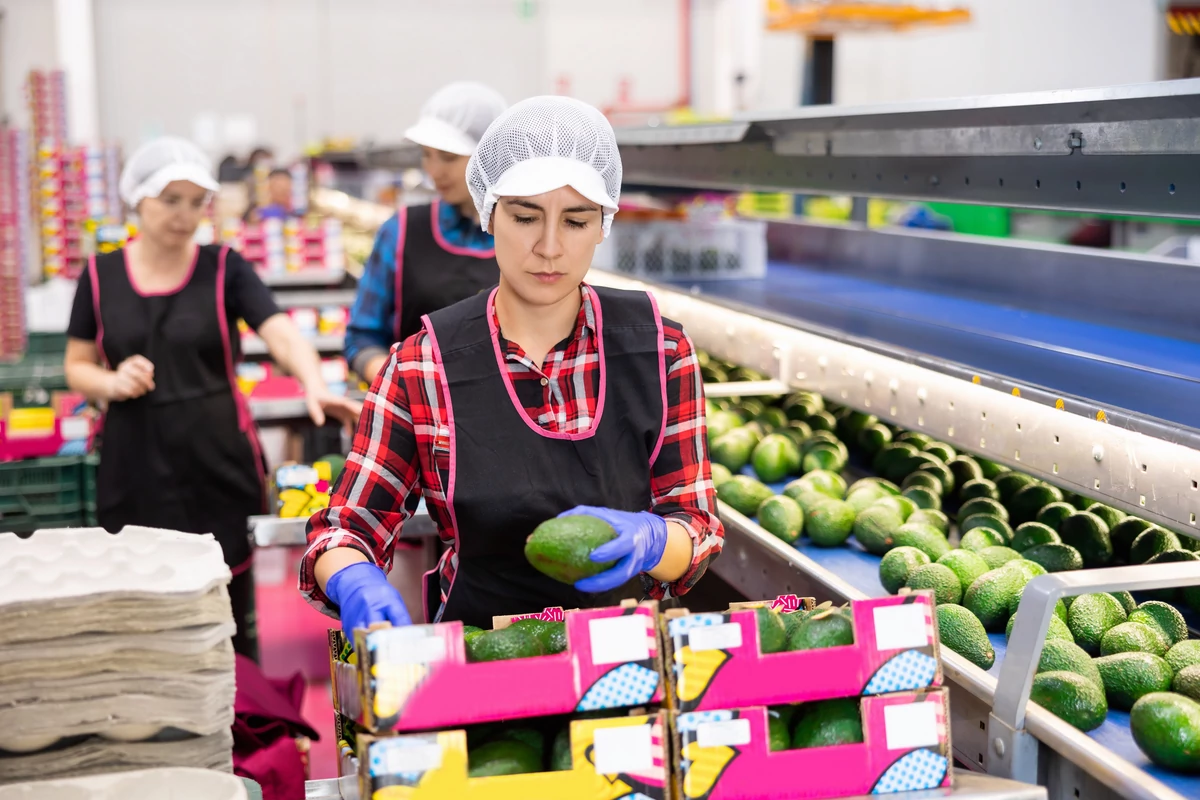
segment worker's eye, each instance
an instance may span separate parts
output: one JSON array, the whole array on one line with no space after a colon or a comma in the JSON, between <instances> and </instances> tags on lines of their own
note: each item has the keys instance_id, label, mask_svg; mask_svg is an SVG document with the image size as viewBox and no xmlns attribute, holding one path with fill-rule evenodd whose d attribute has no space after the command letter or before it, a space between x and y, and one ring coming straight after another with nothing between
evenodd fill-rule
<instances>
[{"instance_id":1,"label":"worker's eye","mask_svg":"<svg viewBox=\"0 0 1200 800\"><path fill-rule=\"evenodd\" d=\"M527 225L536 222L536 217L530 216L513 215L513 220L519 224Z\"/></svg>"},{"instance_id":2,"label":"worker's eye","mask_svg":"<svg viewBox=\"0 0 1200 800\"><path fill-rule=\"evenodd\" d=\"M566 219L566 224L570 227L578 229L584 229L588 227L588 221L584 220L570 219Z\"/></svg>"},{"instance_id":3,"label":"worker's eye","mask_svg":"<svg viewBox=\"0 0 1200 800\"><path fill-rule=\"evenodd\" d=\"M192 201L191 206L192 204L193 209L199 210L203 208L205 203L203 198L199 198Z\"/></svg>"}]
</instances>

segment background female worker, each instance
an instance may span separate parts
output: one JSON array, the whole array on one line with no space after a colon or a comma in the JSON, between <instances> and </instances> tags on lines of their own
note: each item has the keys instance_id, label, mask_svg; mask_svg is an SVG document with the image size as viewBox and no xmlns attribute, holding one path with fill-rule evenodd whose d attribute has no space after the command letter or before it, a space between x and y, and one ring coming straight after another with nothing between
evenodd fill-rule
<instances>
[{"instance_id":1,"label":"background female worker","mask_svg":"<svg viewBox=\"0 0 1200 800\"><path fill-rule=\"evenodd\" d=\"M407 130L404 137L421 146L423 167L439 197L430 205L406 206L382 225L363 273L347 327L344 353L349 366L366 381L371 383L385 363L391 345L420 330L422 316L494 286L499 278L492 236L481 228L465 179L467 163L485 129L507 107L503 97L489 87L473 82L455 82L441 89L427 101L416 124Z\"/></svg>"},{"instance_id":2,"label":"background female worker","mask_svg":"<svg viewBox=\"0 0 1200 800\"><path fill-rule=\"evenodd\" d=\"M273 359L304 383L311 419L323 425L327 413L351 424L357 418L358 404L330 394L321 376L319 356L276 303L249 263L226 246L193 244L193 238L216 184L204 155L188 141L166 137L145 144L129 158L119 182L123 200L138 213L140 235L121 250L92 258L79 281L69 324L65 366L68 385L106 410L97 483L97 511L100 524L112 531L134 524L216 535L234 575L230 590L238 630L233 642L237 651L254 658L257 652L247 516L264 512L263 462L247 404L236 386L234 369L240 356L237 320L241 317L263 337Z\"/></svg>"},{"instance_id":3,"label":"background female worker","mask_svg":"<svg viewBox=\"0 0 1200 800\"><path fill-rule=\"evenodd\" d=\"M319 609L340 616L346 631L378 621L409 623L408 611L385 577L411 492L422 491L443 539L448 543L425 605L429 620L456 619L490 629L492 615L534 612L548 606L594 606L638 575L652 598L689 591L719 552L724 532L717 517L706 443L701 377L691 341L677 324L661 318L647 293L592 288L582 281L617 209L622 168L612 128L595 108L563 97L539 97L514 105L489 127L470 163L467 177L482 226L494 233L501 277L498 288L426 316L422 330L396 347L368 396L347 466L334 489L330 506L309 521L309 547L301 567L300 588ZM536 572L523 558L524 539L540 522L564 513L591 513L612 523L619 537L592 553L596 561L618 560L614 568L569 587Z\"/></svg>"}]
</instances>

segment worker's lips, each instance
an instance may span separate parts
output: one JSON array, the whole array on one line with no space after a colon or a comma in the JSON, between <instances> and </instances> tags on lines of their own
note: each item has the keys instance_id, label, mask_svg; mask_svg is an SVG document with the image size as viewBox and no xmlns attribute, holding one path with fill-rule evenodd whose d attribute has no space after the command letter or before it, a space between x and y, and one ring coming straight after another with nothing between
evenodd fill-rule
<instances>
[{"instance_id":1,"label":"worker's lips","mask_svg":"<svg viewBox=\"0 0 1200 800\"><path fill-rule=\"evenodd\" d=\"M534 278L544 284L552 284L557 282L566 277L566 273L552 272L540 272L538 273L532 273Z\"/></svg>"}]
</instances>

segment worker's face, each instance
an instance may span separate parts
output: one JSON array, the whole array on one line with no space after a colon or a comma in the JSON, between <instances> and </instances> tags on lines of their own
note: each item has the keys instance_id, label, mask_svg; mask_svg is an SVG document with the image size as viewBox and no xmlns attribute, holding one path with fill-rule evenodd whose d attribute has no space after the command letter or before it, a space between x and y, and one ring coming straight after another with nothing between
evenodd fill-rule
<instances>
[{"instance_id":1,"label":"worker's face","mask_svg":"<svg viewBox=\"0 0 1200 800\"><path fill-rule=\"evenodd\" d=\"M537 196L527 197L503 197L497 202L488 226L495 237L496 255L503 283L524 301L532 305L553 305L577 290L591 264L595 249L603 238L601 208L570 187L563 187Z\"/></svg>"},{"instance_id":2,"label":"worker's face","mask_svg":"<svg viewBox=\"0 0 1200 800\"><path fill-rule=\"evenodd\" d=\"M291 177L286 175L275 175L269 178L267 187L270 204L288 207L291 203L293 185Z\"/></svg>"},{"instance_id":3,"label":"worker's face","mask_svg":"<svg viewBox=\"0 0 1200 800\"><path fill-rule=\"evenodd\" d=\"M202 218L208 199L208 190L187 181L173 181L167 185L158 197L143 199L138 205L139 224L142 235L151 238L165 246L180 246L192 240Z\"/></svg>"},{"instance_id":4,"label":"worker's face","mask_svg":"<svg viewBox=\"0 0 1200 800\"><path fill-rule=\"evenodd\" d=\"M456 205L463 205L471 200L466 181L466 171L469 157L422 146L422 168L429 177L439 195L444 202Z\"/></svg>"}]
</instances>

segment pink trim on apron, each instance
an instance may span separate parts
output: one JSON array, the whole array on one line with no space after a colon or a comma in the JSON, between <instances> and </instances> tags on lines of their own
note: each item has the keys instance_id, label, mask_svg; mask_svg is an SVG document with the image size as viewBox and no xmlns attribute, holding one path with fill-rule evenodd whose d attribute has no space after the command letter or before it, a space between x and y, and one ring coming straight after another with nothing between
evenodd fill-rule
<instances>
[{"instance_id":1,"label":"pink trim on apron","mask_svg":"<svg viewBox=\"0 0 1200 800\"><path fill-rule=\"evenodd\" d=\"M488 250L478 250L449 244L440 229L438 221L441 202L440 198L433 201L431 209L431 224L433 237L438 246L451 254L482 259L494 258L495 253L494 247Z\"/></svg>"},{"instance_id":2,"label":"pink trim on apron","mask_svg":"<svg viewBox=\"0 0 1200 800\"><path fill-rule=\"evenodd\" d=\"M454 504L457 466L456 459L456 442L454 417L449 387L442 361L438 341L429 317L425 314L422 318L422 324L429 338L437 372L443 391L449 434L449 459L448 480L446 490L446 505L454 540L454 554L459 550L459 529ZM423 601L428 615L428 581L423 579ZM457 569L446 594L448 599L458 573ZM424 573L426 577L432 572L440 571L440 558L439 563L431 572ZM436 471L436 463L432 466Z\"/></svg>"},{"instance_id":3,"label":"pink trim on apron","mask_svg":"<svg viewBox=\"0 0 1200 800\"><path fill-rule=\"evenodd\" d=\"M266 481L261 447L247 400L238 388L225 304L225 289L226 259L229 248L223 246L219 253L216 286L216 305L229 385L237 409L239 428L247 437L254 456L256 470L258 474L264 514L267 510Z\"/></svg>"},{"instance_id":4,"label":"pink trim on apron","mask_svg":"<svg viewBox=\"0 0 1200 800\"><path fill-rule=\"evenodd\" d=\"M404 253L407 225L407 206L401 206L397 212L397 221L398 225L397 244L395 254L394 306L395 312L395 339L400 342L402 319L402 300Z\"/></svg>"},{"instance_id":5,"label":"pink trim on apron","mask_svg":"<svg viewBox=\"0 0 1200 800\"><path fill-rule=\"evenodd\" d=\"M654 465L664 442L668 416L667 395L667 380L665 360L665 350L663 322L654 295L648 291L647 295L650 301L653 311L657 330L659 378L662 402L662 421L658 438L655 446L650 457L650 466Z\"/></svg>"},{"instance_id":6,"label":"pink trim on apron","mask_svg":"<svg viewBox=\"0 0 1200 800\"><path fill-rule=\"evenodd\" d=\"M530 430L546 438L574 441L585 440L594 436L602 417L605 405L607 379L601 303L597 294L589 289L595 323L595 332L598 342L598 353L600 376L598 397L595 417L587 430L577 433L553 432L547 431L530 419L516 395L499 343L499 334L493 311L498 287L492 290L487 302L486 313L495 356L502 380L515 410Z\"/></svg>"},{"instance_id":7,"label":"pink trim on apron","mask_svg":"<svg viewBox=\"0 0 1200 800\"><path fill-rule=\"evenodd\" d=\"M96 346L104 365L108 368L112 368L103 349L104 330L100 302L100 290L96 265L95 255L91 255L89 259L87 268L91 285L92 301L97 330L96 337Z\"/></svg>"}]
</instances>

